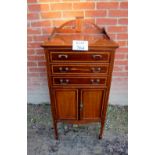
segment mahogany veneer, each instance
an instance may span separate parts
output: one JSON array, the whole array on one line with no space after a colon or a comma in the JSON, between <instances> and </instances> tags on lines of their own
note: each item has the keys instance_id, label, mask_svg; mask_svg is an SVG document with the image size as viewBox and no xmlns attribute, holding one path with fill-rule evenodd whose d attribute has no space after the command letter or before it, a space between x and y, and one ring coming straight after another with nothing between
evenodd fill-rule
<instances>
[{"instance_id":1,"label":"mahogany veneer","mask_svg":"<svg viewBox=\"0 0 155 155\"><path fill-rule=\"evenodd\" d=\"M46 59L49 91L51 102L51 109L53 118L53 122L55 134L55 138L58 139L57 123L62 121L70 123L77 124L96 122L101 122L101 127L99 137L101 140L105 121L109 94L111 82L115 51L118 45L110 39L105 30L100 28L94 24L87 22L83 18L78 18L64 24L59 28L55 28L47 42L46 40L42 46L44 48ZM72 40L87 40L89 44L89 51L72 51Z\"/></svg>"}]
</instances>

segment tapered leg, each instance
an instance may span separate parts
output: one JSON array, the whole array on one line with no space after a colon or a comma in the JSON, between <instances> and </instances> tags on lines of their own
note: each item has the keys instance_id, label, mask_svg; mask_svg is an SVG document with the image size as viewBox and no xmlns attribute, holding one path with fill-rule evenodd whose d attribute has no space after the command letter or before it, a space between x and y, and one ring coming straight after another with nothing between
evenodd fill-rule
<instances>
[{"instance_id":1,"label":"tapered leg","mask_svg":"<svg viewBox=\"0 0 155 155\"><path fill-rule=\"evenodd\" d=\"M53 123L54 129L55 139L58 140L58 135L57 122L55 120Z\"/></svg>"},{"instance_id":2,"label":"tapered leg","mask_svg":"<svg viewBox=\"0 0 155 155\"><path fill-rule=\"evenodd\" d=\"M101 126L99 135L99 139L102 139L103 134L104 124L105 123L101 122Z\"/></svg>"}]
</instances>

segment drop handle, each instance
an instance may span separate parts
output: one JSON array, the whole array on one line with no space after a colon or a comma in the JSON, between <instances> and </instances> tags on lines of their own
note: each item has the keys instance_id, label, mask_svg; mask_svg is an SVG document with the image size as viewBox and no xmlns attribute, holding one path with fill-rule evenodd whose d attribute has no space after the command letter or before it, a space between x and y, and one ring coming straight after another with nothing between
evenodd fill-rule
<instances>
[{"instance_id":1,"label":"drop handle","mask_svg":"<svg viewBox=\"0 0 155 155\"><path fill-rule=\"evenodd\" d=\"M60 84L68 84L69 83L69 79L61 79L59 80Z\"/></svg>"},{"instance_id":2,"label":"drop handle","mask_svg":"<svg viewBox=\"0 0 155 155\"><path fill-rule=\"evenodd\" d=\"M91 83L94 84L99 84L100 83L100 79L91 79Z\"/></svg>"},{"instance_id":3,"label":"drop handle","mask_svg":"<svg viewBox=\"0 0 155 155\"><path fill-rule=\"evenodd\" d=\"M59 54L58 57L60 59L64 58L65 59L69 58L68 57L68 55L63 54Z\"/></svg>"},{"instance_id":4,"label":"drop handle","mask_svg":"<svg viewBox=\"0 0 155 155\"><path fill-rule=\"evenodd\" d=\"M98 55L94 54L93 56L92 54L92 58L96 60L97 58L97 60L102 58L102 55Z\"/></svg>"},{"instance_id":5,"label":"drop handle","mask_svg":"<svg viewBox=\"0 0 155 155\"><path fill-rule=\"evenodd\" d=\"M99 67L96 68L94 67L90 69L92 70L90 71L95 72L100 72L101 70L101 68Z\"/></svg>"},{"instance_id":6,"label":"drop handle","mask_svg":"<svg viewBox=\"0 0 155 155\"><path fill-rule=\"evenodd\" d=\"M59 71L61 72L65 72L69 71L69 68L68 67L64 67L63 69L63 67L59 67Z\"/></svg>"}]
</instances>

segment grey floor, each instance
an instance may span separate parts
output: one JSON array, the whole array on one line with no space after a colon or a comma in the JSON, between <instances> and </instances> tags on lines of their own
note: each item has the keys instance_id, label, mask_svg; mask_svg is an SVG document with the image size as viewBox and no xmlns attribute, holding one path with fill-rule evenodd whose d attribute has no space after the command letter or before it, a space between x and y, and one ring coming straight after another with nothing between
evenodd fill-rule
<instances>
[{"instance_id":1,"label":"grey floor","mask_svg":"<svg viewBox=\"0 0 155 155\"><path fill-rule=\"evenodd\" d=\"M128 125L128 107L109 106L108 111L105 129L104 132L104 136L102 140L98 140L98 136L100 125L99 123L95 123L86 125L69 125L61 123L58 125L59 135L59 140L54 140L53 129L51 123L51 116L50 109L49 105L28 105L28 155L128 155L128 135L127 131Z\"/></svg>"}]
</instances>

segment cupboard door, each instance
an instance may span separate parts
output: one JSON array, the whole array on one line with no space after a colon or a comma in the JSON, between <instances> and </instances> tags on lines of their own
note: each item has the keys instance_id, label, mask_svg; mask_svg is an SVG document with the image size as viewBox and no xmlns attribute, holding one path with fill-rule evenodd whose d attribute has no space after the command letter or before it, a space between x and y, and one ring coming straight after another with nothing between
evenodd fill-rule
<instances>
[{"instance_id":1,"label":"cupboard door","mask_svg":"<svg viewBox=\"0 0 155 155\"><path fill-rule=\"evenodd\" d=\"M57 119L62 120L74 120L78 119L78 90L76 89L56 89L54 90L55 96L55 101L56 111Z\"/></svg>"},{"instance_id":2,"label":"cupboard door","mask_svg":"<svg viewBox=\"0 0 155 155\"><path fill-rule=\"evenodd\" d=\"M103 102L104 102L105 90L101 89L85 89L81 90L81 101L80 105L81 113L81 119L88 120L97 120L101 118L101 113Z\"/></svg>"}]
</instances>

